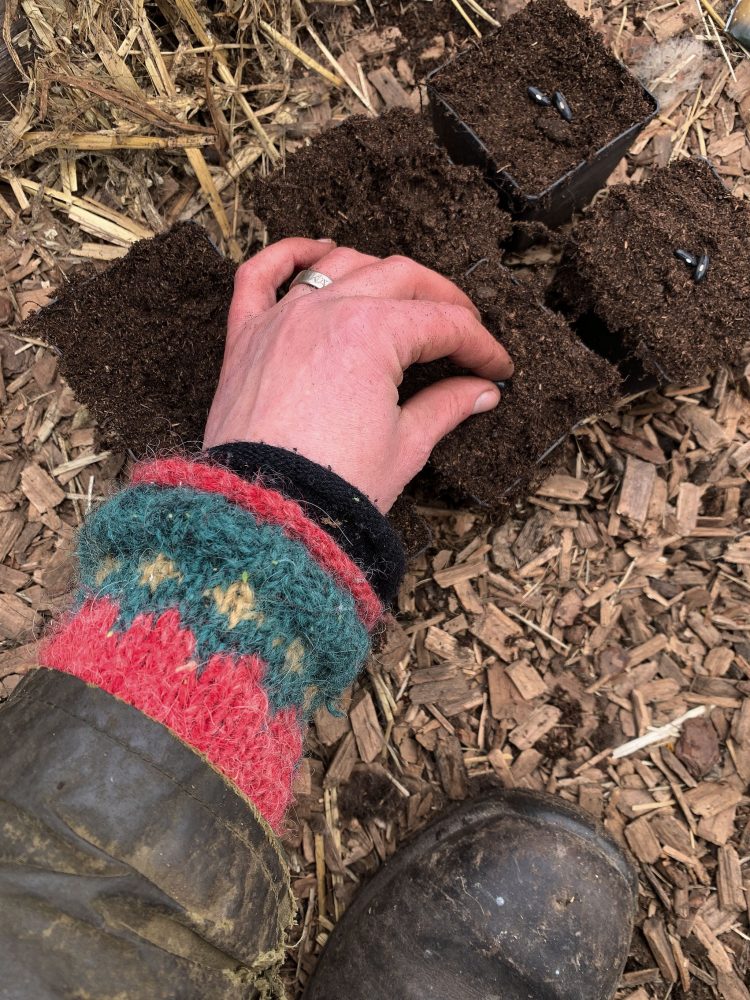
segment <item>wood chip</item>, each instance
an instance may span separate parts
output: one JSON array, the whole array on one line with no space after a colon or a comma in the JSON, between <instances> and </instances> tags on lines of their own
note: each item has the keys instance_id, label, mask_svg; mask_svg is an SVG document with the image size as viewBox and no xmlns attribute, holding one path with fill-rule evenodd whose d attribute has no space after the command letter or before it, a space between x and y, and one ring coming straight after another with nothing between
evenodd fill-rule
<instances>
[{"instance_id":1,"label":"wood chip","mask_svg":"<svg viewBox=\"0 0 750 1000\"><path fill-rule=\"evenodd\" d=\"M32 463L26 466L21 474L21 488L28 499L39 512L43 513L56 507L64 500L65 494L61 487L38 465Z\"/></svg>"},{"instance_id":2,"label":"wood chip","mask_svg":"<svg viewBox=\"0 0 750 1000\"><path fill-rule=\"evenodd\" d=\"M0 594L0 635L12 640L16 640L28 634L34 626L36 618L36 612L27 604L14 595L8 594Z\"/></svg>"},{"instance_id":3,"label":"wood chip","mask_svg":"<svg viewBox=\"0 0 750 1000\"><path fill-rule=\"evenodd\" d=\"M653 465L628 455L617 513L621 516L626 517L637 523L645 523L656 476L656 470Z\"/></svg>"},{"instance_id":4,"label":"wood chip","mask_svg":"<svg viewBox=\"0 0 750 1000\"><path fill-rule=\"evenodd\" d=\"M528 661L520 660L510 665L507 669L507 673L523 698L528 701L544 694L548 691L548 686L538 672Z\"/></svg>"},{"instance_id":5,"label":"wood chip","mask_svg":"<svg viewBox=\"0 0 750 1000\"><path fill-rule=\"evenodd\" d=\"M579 479L562 474L556 474L547 478L536 492L540 496L571 502L583 500L588 491L588 484L585 480Z\"/></svg>"},{"instance_id":6,"label":"wood chip","mask_svg":"<svg viewBox=\"0 0 750 1000\"><path fill-rule=\"evenodd\" d=\"M560 720L562 712L552 705L544 705L538 709L523 723L515 728L509 735L509 739L518 749L523 750L533 747L535 743L550 731Z\"/></svg>"},{"instance_id":7,"label":"wood chip","mask_svg":"<svg viewBox=\"0 0 750 1000\"><path fill-rule=\"evenodd\" d=\"M372 697L368 692L350 709L350 720L361 759L368 763L376 759L382 750L384 742L384 735L379 722Z\"/></svg>"}]
</instances>

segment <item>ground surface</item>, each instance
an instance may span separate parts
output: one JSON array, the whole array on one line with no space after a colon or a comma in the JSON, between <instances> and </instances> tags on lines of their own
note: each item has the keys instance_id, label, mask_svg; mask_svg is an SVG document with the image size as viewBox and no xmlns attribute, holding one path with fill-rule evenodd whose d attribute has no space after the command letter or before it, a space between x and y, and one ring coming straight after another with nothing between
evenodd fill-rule
<instances>
[{"instance_id":1,"label":"ground surface","mask_svg":"<svg viewBox=\"0 0 750 1000\"><path fill-rule=\"evenodd\" d=\"M641 884L639 923L620 996L638 1000L690 997L748 1000L750 882L750 613L750 386L742 369L630 399L604 420L578 429L560 469L502 526L471 512L426 507L434 544L413 562L385 641L340 717L317 716L287 837L302 927L288 956L290 996L305 982L321 945L359 883L446 802L475 794L489 783L546 789L580 803L626 842L638 861ZM98 429L61 381L54 354L14 333L22 317L51 299L73 270L116 258L133 242L181 218L198 218L235 258L249 251L263 235L243 194L245 178L326 125L351 114L419 104L418 79L474 36L449 0L269 7L167 0L136 17L124 1L93 8L52 0L42 7L29 4L32 31L18 30L20 46L31 36L38 50L34 87L9 125L0 125L0 161L8 164L0 190L0 344L2 356L0 451L0 684L6 697L33 662L36 636L70 589L70 544L85 512L115 486L127 456L101 451ZM643 134L615 178L639 183L654 164L707 152L739 197L749 196L750 62L725 39L726 55L693 1L621 4L578 1L574 5L662 97L662 114ZM687 713L697 714L683 732L619 757L623 744ZM543 288L556 259L547 247L528 253L521 278ZM485 7L502 18L523 3L511 0ZM491 26L465 4L481 32Z\"/></svg>"}]
</instances>

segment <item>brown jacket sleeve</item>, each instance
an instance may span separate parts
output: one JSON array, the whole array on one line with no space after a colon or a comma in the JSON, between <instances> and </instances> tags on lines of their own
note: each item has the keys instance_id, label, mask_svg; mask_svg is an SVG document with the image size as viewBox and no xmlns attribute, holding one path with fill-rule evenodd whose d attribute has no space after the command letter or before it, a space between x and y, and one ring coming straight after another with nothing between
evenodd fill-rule
<instances>
[{"instance_id":1,"label":"brown jacket sleeve","mask_svg":"<svg viewBox=\"0 0 750 1000\"><path fill-rule=\"evenodd\" d=\"M0 712L0 1000L163 1000L251 1000L284 996L276 973L283 954L284 934L293 914L286 866L271 832L255 810L209 763L164 728L123 702L68 675L40 669L27 678Z\"/></svg>"}]
</instances>

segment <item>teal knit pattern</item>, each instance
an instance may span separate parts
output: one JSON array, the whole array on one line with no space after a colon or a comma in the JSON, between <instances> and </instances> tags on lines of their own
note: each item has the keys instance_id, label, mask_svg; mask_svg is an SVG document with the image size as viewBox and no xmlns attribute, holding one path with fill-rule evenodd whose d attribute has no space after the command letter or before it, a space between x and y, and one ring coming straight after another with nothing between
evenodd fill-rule
<instances>
[{"instance_id":1,"label":"teal knit pattern","mask_svg":"<svg viewBox=\"0 0 750 1000\"><path fill-rule=\"evenodd\" d=\"M83 590L81 597L109 598L119 605L115 630L125 632L137 616L179 609L183 624L195 635L198 670L216 653L260 656L267 668L263 683L274 711L295 705L308 714L323 704L331 706L360 671L369 650L369 636L358 615L353 597L313 560L303 543L287 537L279 526L258 521L253 515L219 495L189 489L140 486L122 491L87 519L80 533L78 549Z\"/></svg>"}]
</instances>

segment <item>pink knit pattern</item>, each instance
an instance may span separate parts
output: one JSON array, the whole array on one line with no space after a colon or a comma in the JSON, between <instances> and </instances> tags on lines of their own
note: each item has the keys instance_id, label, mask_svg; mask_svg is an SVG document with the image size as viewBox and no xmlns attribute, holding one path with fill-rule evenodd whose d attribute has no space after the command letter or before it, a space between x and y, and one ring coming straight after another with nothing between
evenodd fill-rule
<instances>
[{"instance_id":1,"label":"pink knit pattern","mask_svg":"<svg viewBox=\"0 0 750 1000\"><path fill-rule=\"evenodd\" d=\"M118 605L107 599L89 599L76 614L65 616L42 646L40 665L63 670L116 696L165 726L201 753L255 804L272 828L279 830L292 797L291 785L295 769L302 754L302 729L296 710L288 708L272 714L262 682L265 669L261 660L254 656L233 657L225 654L212 656L199 677L196 671L194 635L181 625L179 610L171 609L156 617L152 614L139 615L125 633L112 631L118 616Z\"/></svg>"},{"instance_id":2,"label":"pink knit pattern","mask_svg":"<svg viewBox=\"0 0 750 1000\"><path fill-rule=\"evenodd\" d=\"M249 483L233 473L218 466L192 462L179 456L135 465L132 477L133 485L146 484L168 487L187 486L200 491L220 494L251 513L259 520L278 525L288 537L303 543L317 563L353 594L360 619L368 630L372 629L382 616L383 608L373 589L362 572L325 531L308 519L298 504L257 483Z\"/></svg>"}]
</instances>

